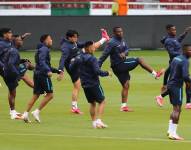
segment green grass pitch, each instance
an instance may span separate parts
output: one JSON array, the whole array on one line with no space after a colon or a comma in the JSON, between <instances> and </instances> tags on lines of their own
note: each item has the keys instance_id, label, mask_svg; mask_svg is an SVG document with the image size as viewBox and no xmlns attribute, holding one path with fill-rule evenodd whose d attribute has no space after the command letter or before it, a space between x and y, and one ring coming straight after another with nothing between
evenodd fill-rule
<instances>
[{"instance_id":1,"label":"green grass pitch","mask_svg":"<svg viewBox=\"0 0 191 150\"><path fill-rule=\"evenodd\" d=\"M162 108L157 107L153 98L159 93L162 82L162 79L156 80L149 74L139 67L131 72L131 87L129 95L129 104L134 110L134 112L128 113L119 112L120 100L120 93L121 87L115 76L111 77L101 78L101 83L105 92L107 103L104 116L104 121L109 125L108 129L101 130L97 129L92 129L88 110L89 106L81 89L79 100L79 106L85 114L81 116L70 114L71 94L72 85L69 77L66 73L64 80L60 82L56 82L56 74L52 78L54 89L54 99L41 113L42 124L34 123L26 124L18 120L11 120L9 117L9 113L7 97L7 90L1 78L0 80L3 84L3 88L0 88L0 150L77 150L120 150L124 149L141 150L172 150L189 149L191 142L191 112L184 109L181 116L180 125L178 129L180 135L181 135L187 140L180 142L175 142L167 139L166 134L170 111L172 110L167 97L165 106ZM130 56L139 56L144 57L146 61L156 69L166 68L168 64L168 57L166 52L162 51L135 51L130 52ZM32 90L21 81L17 90L16 107L18 111L23 112L25 109L27 103L32 95ZM60 52L56 52L52 51L52 65L57 67L60 57ZM20 56L28 58L33 60L34 52L22 52ZM103 70L109 70L109 59L104 63ZM100 52L96 52L96 56L100 56ZM32 78L32 72L28 72L30 75ZM39 100L34 108L39 104Z\"/></svg>"}]
</instances>

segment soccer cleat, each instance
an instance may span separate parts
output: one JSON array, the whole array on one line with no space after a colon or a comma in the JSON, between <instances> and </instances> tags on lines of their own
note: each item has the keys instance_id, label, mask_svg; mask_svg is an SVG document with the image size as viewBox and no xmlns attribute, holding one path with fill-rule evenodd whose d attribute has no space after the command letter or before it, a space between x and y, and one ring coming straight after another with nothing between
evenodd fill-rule
<instances>
[{"instance_id":1,"label":"soccer cleat","mask_svg":"<svg viewBox=\"0 0 191 150\"><path fill-rule=\"evenodd\" d=\"M22 121L23 118L21 114L14 110L12 111L10 111L10 115L12 120L19 119L21 119Z\"/></svg>"},{"instance_id":2,"label":"soccer cleat","mask_svg":"<svg viewBox=\"0 0 191 150\"><path fill-rule=\"evenodd\" d=\"M120 111L125 112L130 112L134 111L127 106L124 106L120 108Z\"/></svg>"},{"instance_id":3,"label":"soccer cleat","mask_svg":"<svg viewBox=\"0 0 191 150\"><path fill-rule=\"evenodd\" d=\"M39 122L38 123L42 122L40 121L39 112L35 111L31 112L31 113L35 119L35 121Z\"/></svg>"},{"instance_id":4,"label":"soccer cleat","mask_svg":"<svg viewBox=\"0 0 191 150\"><path fill-rule=\"evenodd\" d=\"M74 108L74 106L71 110L72 113L79 114L83 114L83 112L80 112L82 111L78 108Z\"/></svg>"},{"instance_id":5,"label":"soccer cleat","mask_svg":"<svg viewBox=\"0 0 191 150\"><path fill-rule=\"evenodd\" d=\"M107 128L109 126L105 124L100 120L101 121L97 121L97 124L101 126L103 128Z\"/></svg>"},{"instance_id":6,"label":"soccer cleat","mask_svg":"<svg viewBox=\"0 0 191 150\"><path fill-rule=\"evenodd\" d=\"M185 139L181 137L176 134L177 135L169 135L168 138L172 140L183 140Z\"/></svg>"},{"instance_id":7,"label":"soccer cleat","mask_svg":"<svg viewBox=\"0 0 191 150\"><path fill-rule=\"evenodd\" d=\"M185 109L191 109L191 103L187 103L185 107Z\"/></svg>"},{"instance_id":8,"label":"soccer cleat","mask_svg":"<svg viewBox=\"0 0 191 150\"><path fill-rule=\"evenodd\" d=\"M155 79L158 79L164 74L165 70L166 69L160 69L162 70L158 71L157 72Z\"/></svg>"},{"instance_id":9,"label":"soccer cleat","mask_svg":"<svg viewBox=\"0 0 191 150\"><path fill-rule=\"evenodd\" d=\"M155 97L157 104L161 107L163 107L164 103L164 98L163 100L162 96L157 96Z\"/></svg>"},{"instance_id":10,"label":"soccer cleat","mask_svg":"<svg viewBox=\"0 0 191 150\"><path fill-rule=\"evenodd\" d=\"M24 112L24 114L22 116L25 123L31 123L31 121L30 120L27 112Z\"/></svg>"},{"instance_id":11,"label":"soccer cleat","mask_svg":"<svg viewBox=\"0 0 191 150\"><path fill-rule=\"evenodd\" d=\"M110 39L110 38L106 30L105 29L101 29L102 37L103 38L105 38L108 42Z\"/></svg>"}]
</instances>

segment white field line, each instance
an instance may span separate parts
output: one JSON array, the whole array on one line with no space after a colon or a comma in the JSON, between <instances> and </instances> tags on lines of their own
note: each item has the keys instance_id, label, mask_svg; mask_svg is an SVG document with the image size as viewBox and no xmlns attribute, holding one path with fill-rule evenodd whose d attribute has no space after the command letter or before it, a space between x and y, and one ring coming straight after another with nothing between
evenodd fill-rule
<instances>
[{"instance_id":1,"label":"white field line","mask_svg":"<svg viewBox=\"0 0 191 150\"><path fill-rule=\"evenodd\" d=\"M122 137L106 137L90 136L84 136L72 135L56 134L40 134L20 133L22 134L18 133L9 133L3 132L5 133L0 133L0 135L5 135L20 136L32 136L47 137L61 137L76 138L87 138L98 139L113 140L122 140L129 141L127 140L136 141L146 141L150 142L148 141L163 142L171 142L186 143L191 143L191 140L175 141L167 139L157 138L141 138L137 137L133 138L129 137L124 138Z\"/></svg>"}]
</instances>

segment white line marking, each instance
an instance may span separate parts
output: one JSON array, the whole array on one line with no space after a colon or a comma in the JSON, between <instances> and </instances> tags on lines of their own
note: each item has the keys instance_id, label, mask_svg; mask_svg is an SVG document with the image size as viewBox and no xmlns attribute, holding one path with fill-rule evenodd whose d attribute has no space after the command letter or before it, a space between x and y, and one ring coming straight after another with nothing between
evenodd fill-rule
<instances>
[{"instance_id":1,"label":"white line marking","mask_svg":"<svg viewBox=\"0 0 191 150\"><path fill-rule=\"evenodd\" d=\"M125 138L121 137L106 137L90 136L85 136L71 135L55 134L40 134L24 133L23 134L21 133L22 134L16 133L0 133L0 135L7 135L22 136L39 136L43 137L41 136L46 137L61 137L76 138L87 138L102 139L111 140L109 139L116 140L128 140L143 141L149 141L164 142L174 142L187 143L191 143L191 140L176 141L167 139L157 138L140 138L136 137L138 138L134 137L136 138L126 137L127 138L123 137Z\"/></svg>"}]
</instances>

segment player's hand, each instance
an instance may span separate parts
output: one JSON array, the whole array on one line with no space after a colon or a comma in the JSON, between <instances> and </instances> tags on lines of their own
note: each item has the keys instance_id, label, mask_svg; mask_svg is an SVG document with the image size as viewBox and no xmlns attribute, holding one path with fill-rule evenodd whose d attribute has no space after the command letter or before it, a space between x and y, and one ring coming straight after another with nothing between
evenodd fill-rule
<instances>
[{"instance_id":1,"label":"player's hand","mask_svg":"<svg viewBox=\"0 0 191 150\"><path fill-rule=\"evenodd\" d=\"M61 71L57 78L57 81L61 81L62 80L64 76L64 72L62 71Z\"/></svg>"},{"instance_id":2,"label":"player's hand","mask_svg":"<svg viewBox=\"0 0 191 150\"><path fill-rule=\"evenodd\" d=\"M112 77L112 72L110 71L108 71L110 77Z\"/></svg>"},{"instance_id":3,"label":"player's hand","mask_svg":"<svg viewBox=\"0 0 191 150\"><path fill-rule=\"evenodd\" d=\"M21 36L24 38L31 35L33 33L25 33Z\"/></svg>"},{"instance_id":4,"label":"player's hand","mask_svg":"<svg viewBox=\"0 0 191 150\"><path fill-rule=\"evenodd\" d=\"M52 77L52 72L48 72L47 76L48 74L48 77Z\"/></svg>"},{"instance_id":5,"label":"player's hand","mask_svg":"<svg viewBox=\"0 0 191 150\"><path fill-rule=\"evenodd\" d=\"M124 53L120 53L119 55L122 59L126 59L126 54Z\"/></svg>"},{"instance_id":6,"label":"player's hand","mask_svg":"<svg viewBox=\"0 0 191 150\"><path fill-rule=\"evenodd\" d=\"M185 31L186 32L187 32L191 31L191 26L190 26L186 28Z\"/></svg>"},{"instance_id":7,"label":"player's hand","mask_svg":"<svg viewBox=\"0 0 191 150\"><path fill-rule=\"evenodd\" d=\"M105 38L108 42L110 39L110 38L106 30L105 29L101 29L102 38Z\"/></svg>"}]
</instances>

